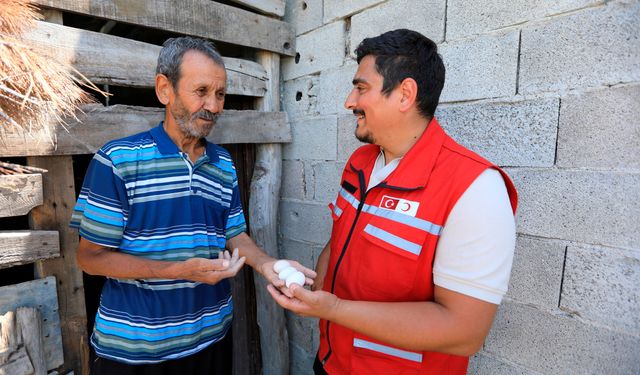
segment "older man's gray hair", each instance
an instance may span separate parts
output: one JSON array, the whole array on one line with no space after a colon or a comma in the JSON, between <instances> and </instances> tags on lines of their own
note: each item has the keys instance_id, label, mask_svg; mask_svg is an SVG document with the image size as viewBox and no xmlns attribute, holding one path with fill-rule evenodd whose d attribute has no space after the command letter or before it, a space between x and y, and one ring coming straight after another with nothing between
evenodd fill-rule
<instances>
[{"instance_id":1,"label":"older man's gray hair","mask_svg":"<svg viewBox=\"0 0 640 375\"><path fill-rule=\"evenodd\" d=\"M220 54L212 42L202 39L190 37L179 37L167 39L163 44L163 47L159 53L156 70L156 74L162 74L166 76L174 88L176 87L180 78L180 67L184 54L188 51L193 50L198 51L208 56L218 65L224 68L224 62Z\"/></svg>"}]
</instances>

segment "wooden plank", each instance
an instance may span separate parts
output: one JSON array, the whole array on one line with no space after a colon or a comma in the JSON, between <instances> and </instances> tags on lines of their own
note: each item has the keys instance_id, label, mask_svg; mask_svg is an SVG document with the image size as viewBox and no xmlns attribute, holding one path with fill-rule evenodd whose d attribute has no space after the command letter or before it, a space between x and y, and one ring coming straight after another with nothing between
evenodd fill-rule
<instances>
[{"instance_id":1,"label":"wooden plank","mask_svg":"<svg viewBox=\"0 0 640 375\"><path fill-rule=\"evenodd\" d=\"M32 2L46 7L127 23L189 35L207 38L223 42L275 52L291 56L295 55L295 34L292 26L285 22L250 12L231 6L207 0L138 0L134 1L124 0L36 0Z\"/></svg>"},{"instance_id":2,"label":"wooden plank","mask_svg":"<svg viewBox=\"0 0 640 375\"><path fill-rule=\"evenodd\" d=\"M265 14L279 17L283 17L285 13L285 0L231 0L232 2L243 5L247 7L255 10Z\"/></svg>"},{"instance_id":3,"label":"wooden plank","mask_svg":"<svg viewBox=\"0 0 640 375\"><path fill-rule=\"evenodd\" d=\"M94 153L108 141L144 131L156 126L164 117L164 109L118 105L106 107L98 104L83 107L85 113L78 116L79 121L68 121L67 129L57 128L56 139L52 142L46 133L39 133L28 135L16 129L6 130L2 135L3 141L0 145L0 156L72 155ZM291 141L290 127L285 112L271 112L226 110L219 118L217 123L207 139L218 144L245 143L278 143Z\"/></svg>"},{"instance_id":4,"label":"wooden plank","mask_svg":"<svg viewBox=\"0 0 640 375\"><path fill-rule=\"evenodd\" d=\"M48 369L56 368L63 364L63 360L62 341L60 327L60 318L58 314L58 301L56 295L56 281L55 277L48 277L46 278L27 282L9 286L0 287L0 314L15 310L19 307L32 307L36 308L40 311L42 320L42 334L46 360Z\"/></svg>"},{"instance_id":5,"label":"wooden plank","mask_svg":"<svg viewBox=\"0 0 640 375\"><path fill-rule=\"evenodd\" d=\"M24 41L44 54L64 63L71 64L91 81L97 84L109 84L122 86L145 87L154 87L155 81L155 72L160 46L150 44L106 34L99 33L45 22L37 22L36 27L23 35ZM260 65L251 61L234 58L223 57L228 75L227 90L229 94L252 96L263 96L266 90L266 73Z\"/></svg>"},{"instance_id":6,"label":"wooden plank","mask_svg":"<svg viewBox=\"0 0 640 375\"><path fill-rule=\"evenodd\" d=\"M24 347L21 347L15 351L8 353L6 360L0 362L0 375L34 375L34 369L28 356L27 352Z\"/></svg>"},{"instance_id":7,"label":"wooden plank","mask_svg":"<svg viewBox=\"0 0 640 375\"><path fill-rule=\"evenodd\" d=\"M32 208L43 204L42 179L42 174L17 174L15 175L0 175L0 217L4 217L26 215ZM4 145L0 141L0 154Z\"/></svg>"},{"instance_id":8,"label":"wooden plank","mask_svg":"<svg viewBox=\"0 0 640 375\"><path fill-rule=\"evenodd\" d=\"M16 311L16 321L18 326L27 352L34 370L34 375L43 375L47 373L47 367L43 341L42 340L42 320L41 315L38 309L31 307L19 307Z\"/></svg>"},{"instance_id":9,"label":"wooden plank","mask_svg":"<svg viewBox=\"0 0 640 375\"><path fill-rule=\"evenodd\" d=\"M277 235L278 211L280 195L282 164L282 157L281 144L262 144L257 146L256 160L252 182L249 206L249 215L251 219L251 236L261 248L274 258L279 258ZM268 375L285 375L289 373L289 345L284 310L277 305L266 289L265 280L256 272L255 278L257 317L260 334L263 374ZM256 103L259 109L270 111L279 109L279 56L275 54L266 52L260 52L257 59L264 64L269 75L269 85L267 95Z\"/></svg>"},{"instance_id":10,"label":"wooden plank","mask_svg":"<svg viewBox=\"0 0 640 375\"><path fill-rule=\"evenodd\" d=\"M80 371L83 366L83 362L89 360L82 357L84 350L82 345L86 344L87 326L83 279L82 272L76 263L76 254L79 241L78 233L71 229L68 225L75 202L75 192L73 168L73 163L70 156L54 156L50 157L31 157L26 159L28 165L44 168L50 171L43 176L43 182L44 204L33 209L29 215L30 227L36 230L55 230L59 231L60 254L59 258L36 262L36 275L41 278L51 276L56 276L57 284L63 347L64 351L64 367L69 370Z\"/></svg>"},{"instance_id":11,"label":"wooden plank","mask_svg":"<svg viewBox=\"0 0 640 375\"><path fill-rule=\"evenodd\" d=\"M21 231L0 231L0 269L22 264L32 263L38 260L54 258L60 256L59 241L59 233L56 231L32 231L25 230Z\"/></svg>"}]
</instances>

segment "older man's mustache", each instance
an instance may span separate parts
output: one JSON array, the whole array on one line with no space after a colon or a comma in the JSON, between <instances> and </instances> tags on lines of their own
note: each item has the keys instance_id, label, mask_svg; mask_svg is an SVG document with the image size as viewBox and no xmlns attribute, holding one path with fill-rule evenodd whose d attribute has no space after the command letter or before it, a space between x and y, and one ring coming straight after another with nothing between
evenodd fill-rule
<instances>
[{"instance_id":1,"label":"older man's mustache","mask_svg":"<svg viewBox=\"0 0 640 375\"><path fill-rule=\"evenodd\" d=\"M193 119L199 118L207 121L211 121L215 123L217 120L219 116L219 114L211 112L207 110L200 110L193 115L192 118Z\"/></svg>"}]
</instances>

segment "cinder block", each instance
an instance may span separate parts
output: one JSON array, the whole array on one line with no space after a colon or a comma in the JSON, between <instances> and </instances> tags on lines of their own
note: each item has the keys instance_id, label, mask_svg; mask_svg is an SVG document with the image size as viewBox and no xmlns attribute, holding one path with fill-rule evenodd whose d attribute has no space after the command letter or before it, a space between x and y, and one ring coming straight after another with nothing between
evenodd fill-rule
<instances>
[{"instance_id":1,"label":"cinder block","mask_svg":"<svg viewBox=\"0 0 640 375\"><path fill-rule=\"evenodd\" d=\"M353 55L355 49L363 39L379 35L387 31L402 28L412 29L439 43L444 40L445 12L446 0L427 0L423 1L405 0L390 0L377 6L354 15L351 20L349 53Z\"/></svg>"},{"instance_id":2,"label":"cinder block","mask_svg":"<svg viewBox=\"0 0 640 375\"><path fill-rule=\"evenodd\" d=\"M520 233L552 238L559 238L597 245L631 248L637 247L640 242L640 189L640 174L630 174L587 171L507 169L513 179L519 192L518 229Z\"/></svg>"},{"instance_id":3,"label":"cinder block","mask_svg":"<svg viewBox=\"0 0 640 375\"><path fill-rule=\"evenodd\" d=\"M508 97L516 94L516 83L518 64L518 47L519 31L509 31L495 34L479 36L475 38L439 45L439 51L442 56L446 69L446 80L441 96L441 102L503 97Z\"/></svg>"},{"instance_id":4,"label":"cinder block","mask_svg":"<svg viewBox=\"0 0 640 375\"><path fill-rule=\"evenodd\" d=\"M328 23L338 18L342 18L383 2L387 0L324 0L324 22Z\"/></svg>"},{"instance_id":5,"label":"cinder block","mask_svg":"<svg viewBox=\"0 0 640 375\"><path fill-rule=\"evenodd\" d=\"M565 314L544 312L533 307L514 303L503 303L500 307L492 329L485 343L485 351L527 368L546 374L640 374L640 338L589 324Z\"/></svg>"},{"instance_id":6,"label":"cinder block","mask_svg":"<svg viewBox=\"0 0 640 375\"><path fill-rule=\"evenodd\" d=\"M317 109L320 114L345 114L351 112L344 108L344 104L353 86L352 81L358 66L355 61L350 60L344 65L340 67L323 71L320 76L318 84L318 92Z\"/></svg>"},{"instance_id":7,"label":"cinder block","mask_svg":"<svg viewBox=\"0 0 640 375\"><path fill-rule=\"evenodd\" d=\"M553 15L603 3L603 0L570 0L548 1L510 0L477 0L473 1L457 0L448 0L447 7L447 39L450 40L511 26Z\"/></svg>"},{"instance_id":8,"label":"cinder block","mask_svg":"<svg viewBox=\"0 0 640 375\"><path fill-rule=\"evenodd\" d=\"M559 105L559 100L554 98L532 100L489 102L466 104L445 105L439 106L436 115L445 130L457 141L491 161L501 166L521 166L550 167L554 165Z\"/></svg>"},{"instance_id":9,"label":"cinder block","mask_svg":"<svg viewBox=\"0 0 640 375\"><path fill-rule=\"evenodd\" d=\"M470 375L539 375L541 374L519 366L506 362L481 352L470 358L467 374Z\"/></svg>"},{"instance_id":10,"label":"cinder block","mask_svg":"<svg viewBox=\"0 0 640 375\"><path fill-rule=\"evenodd\" d=\"M330 238L332 224L332 220L329 209L325 204L310 202L301 202L286 200L281 200L280 205L280 221L279 226L281 234L285 239L290 239L309 242L324 246Z\"/></svg>"},{"instance_id":11,"label":"cinder block","mask_svg":"<svg viewBox=\"0 0 640 375\"><path fill-rule=\"evenodd\" d=\"M558 140L558 167L568 167L640 170L640 154L639 150L640 142L640 85L621 86L570 95L562 99Z\"/></svg>"},{"instance_id":12,"label":"cinder block","mask_svg":"<svg viewBox=\"0 0 640 375\"><path fill-rule=\"evenodd\" d=\"M329 203L336 199L340 186L342 173L345 163L343 162L321 162L313 165L315 185L315 193L314 200L319 202L328 204Z\"/></svg>"},{"instance_id":13,"label":"cinder block","mask_svg":"<svg viewBox=\"0 0 640 375\"><path fill-rule=\"evenodd\" d=\"M599 86L640 80L640 5L639 1L617 2L607 2L606 6L586 9L570 15L555 17L542 24L523 28L522 33L519 91L524 94L545 91L560 91L569 89Z\"/></svg>"},{"instance_id":14,"label":"cinder block","mask_svg":"<svg viewBox=\"0 0 640 375\"><path fill-rule=\"evenodd\" d=\"M297 375L314 375L313 365L315 358L315 353L310 353L301 347L294 343L290 343L289 347L290 365L290 373Z\"/></svg>"},{"instance_id":15,"label":"cinder block","mask_svg":"<svg viewBox=\"0 0 640 375\"><path fill-rule=\"evenodd\" d=\"M345 54L345 26L343 21L337 21L300 36L296 38L296 56L290 57L282 58L282 71L284 80L288 80L305 75L314 73L342 65Z\"/></svg>"},{"instance_id":16,"label":"cinder block","mask_svg":"<svg viewBox=\"0 0 640 375\"><path fill-rule=\"evenodd\" d=\"M283 110L287 113L290 120L310 115L317 114L317 106L318 76L307 76L301 78L284 82L283 97L282 96Z\"/></svg>"},{"instance_id":17,"label":"cinder block","mask_svg":"<svg viewBox=\"0 0 640 375\"><path fill-rule=\"evenodd\" d=\"M304 350L310 355L312 355L313 345L313 341L311 333L318 325L318 319L314 318L299 316L289 311L286 312L287 324L287 328L289 336L289 341L294 343Z\"/></svg>"},{"instance_id":18,"label":"cinder block","mask_svg":"<svg viewBox=\"0 0 640 375\"><path fill-rule=\"evenodd\" d=\"M284 20L293 25L297 36L317 28L323 24L323 9L322 2L310 0L287 0L286 4Z\"/></svg>"},{"instance_id":19,"label":"cinder block","mask_svg":"<svg viewBox=\"0 0 640 375\"><path fill-rule=\"evenodd\" d=\"M585 319L591 320L629 334L640 336L640 251L636 251L582 246L569 246L568 250L560 304L561 308L577 314Z\"/></svg>"},{"instance_id":20,"label":"cinder block","mask_svg":"<svg viewBox=\"0 0 640 375\"><path fill-rule=\"evenodd\" d=\"M284 160L282 166L282 172L281 197L286 198L290 198L302 200L305 198L306 188L306 183L304 171L304 163L296 160Z\"/></svg>"},{"instance_id":21,"label":"cinder block","mask_svg":"<svg viewBox=\"0 0 640 375\"><path fill-rule=\"evenodd\" d=\"M316 261L324 246L324 244L317 244L283 238L280 238L279 244L280 246L280 250L279 254L281 258L292 259L309 268L315 269Z\"/></svg>"},{"instance_id":22,"label":"cinder block","mask_svg":"<svg viewBox=\"0 0 640 375\"><path fill-rule=\"evenodd\" d=\"M554 309L558 307L561 287L564 261L567 243L555 240L534 238L520 235L517 239L514 259L507 297L525 303L540 306L546 309Z\"/></svg>"},{"instance_id":23,"label":"cinder block","mask_svg":"<svg viewBox=\"0 0 640 375\"><path fill-rule=\"evenodd\" d=\"M361 142L355 137L356 119L354 115L350 114L349 115L338 116L338 130L337 134L338 138L337 150L338 154L338 161L347 161L353 152L358 148L365 144Z\"/></svg>"},{"instance_id":24,"label":"cinder block","mask_svg":"<svg viewBox=\"0 0 640 375\"><path fill-rule=\"evenodd\" d=\"M301 159L308 160L312 159L319 160L336 160L337 154L337 148L336 144L337 134L337 119L334 115L329 117L303 118L294 120L291 124L292 138L292 142L283 146L283 159Z\"/></svg>"}]
</instances>

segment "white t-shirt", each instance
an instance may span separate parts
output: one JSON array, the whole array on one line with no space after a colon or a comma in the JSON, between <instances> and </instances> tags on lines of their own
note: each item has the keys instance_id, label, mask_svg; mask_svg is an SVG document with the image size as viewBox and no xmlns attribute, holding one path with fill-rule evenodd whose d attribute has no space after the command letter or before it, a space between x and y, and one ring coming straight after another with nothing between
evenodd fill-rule
<instances>
[{"instance_id":1,"label":"white t-shirt","mask_svg":"<svg viewBox=\"0 0 640 375\"><path fill-rule=\"evenodd\" d=\"M437 246L433 269L434 284L447 289L498 305L507 291L515 246L515 222L505 184L500 172L494 169L488 169L479 175L460 198L450 213L441 233ZM395 159L385 166L384 154L381 152L377 159L369 181L368 190L384 180L399 164L400 159Z\"/></svg>"}]
</instances>

